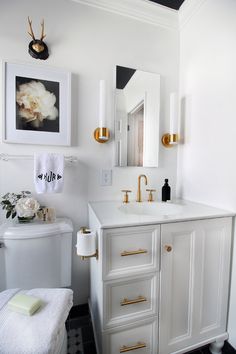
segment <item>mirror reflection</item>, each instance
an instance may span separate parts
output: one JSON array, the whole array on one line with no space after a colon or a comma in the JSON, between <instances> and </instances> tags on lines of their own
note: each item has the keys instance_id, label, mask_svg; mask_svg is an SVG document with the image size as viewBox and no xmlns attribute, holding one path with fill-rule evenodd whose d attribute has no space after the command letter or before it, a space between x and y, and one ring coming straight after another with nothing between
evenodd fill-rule
<instances>
[{"instance_id":1,"label":"mirror reflection","mask_svg":"<svg viewBox=\"0 0 236 354\"><path fill-rule=\"evenodd\" d=\"M116 165L117 166L134 166L157 167L158 163L159 139L159 121L160 99L160 75L120 66L116 66L116 99L115 122Z\"/></svg>"}]
</instances>

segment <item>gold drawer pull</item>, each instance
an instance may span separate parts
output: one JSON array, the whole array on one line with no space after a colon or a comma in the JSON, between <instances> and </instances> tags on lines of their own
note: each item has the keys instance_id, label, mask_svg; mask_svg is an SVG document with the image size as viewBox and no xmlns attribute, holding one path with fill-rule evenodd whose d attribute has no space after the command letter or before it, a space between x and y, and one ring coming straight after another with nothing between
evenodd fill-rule
<instances>
[{"instance_id":1,"label":"gold drawer pull","mask_svg":"<svg viewBox=\"0 0 236 354\"><path fill-rule=\"evenodd\" d=\"M125 345L120 348L120 353L123 353L139 349L146 348L146 343L143 343L139 342L135 345L131 346L125 346Z\"/></svg>"},{"instance_id":2,"label":"gold drawer pull","mask_svg":"<svg viewBox=\"0 0 236 354\"><path fill-rule=\"evenodd\" d=\"M149 252L145 249L137 249L139 250L131 251L123 251L121 254L121 256L130 256L135 255L148 253Z\"/></svg>"},{"instance_id":3,"label":"gold drawer pull","mask_svg":"<svg viewBox=\"0 0 236 354\"><path fill-rule=\"evenodd\" d=\"M123 306L134 304L143 302L147 301L147 298L143 296L139 296L138 298L130 300L126 298L125 298L121 301L120 305Z\"/></svg>"}]
</instances>

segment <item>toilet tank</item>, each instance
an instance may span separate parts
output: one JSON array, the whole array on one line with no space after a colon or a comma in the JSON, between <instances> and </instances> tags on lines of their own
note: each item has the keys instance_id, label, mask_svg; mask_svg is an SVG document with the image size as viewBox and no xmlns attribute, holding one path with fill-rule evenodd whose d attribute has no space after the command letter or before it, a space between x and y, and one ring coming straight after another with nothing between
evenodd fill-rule
<instances>
[{"instance_id":1,"label":"toilet tank","mask_svg":"<svg viewBox=\"0 0 236 354\"><path fill-rule=\"evenodd\" d=\"M14 288L19 288L28 289L38 287L67 287L71 285L71 266L72 244L72 235L73 227L70 219L58 219L53 223L48 223L37 221L27 224L14 223L2 226L0 230L0 291L5 289Z\"/></svg>"}]
</instances>

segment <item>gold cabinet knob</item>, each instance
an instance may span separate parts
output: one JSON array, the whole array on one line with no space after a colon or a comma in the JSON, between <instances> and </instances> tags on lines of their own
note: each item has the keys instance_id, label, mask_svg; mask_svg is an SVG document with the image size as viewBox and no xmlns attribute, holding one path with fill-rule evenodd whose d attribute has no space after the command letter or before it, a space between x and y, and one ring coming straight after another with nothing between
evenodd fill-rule
<instances>
[{"instance_id":1,"label":"gold cabinet knob","mask_svg":"<svg viewBox=\"0 0 236 354\"><path fill-rule=\"evenodd\" d=\"M128 193L131 193L133 191L129 190L122 190L121 192L125 193L123 197L123 203L129 203L129 198Z\"/></svg>"},{"instance_id":2,"label":"gold cabinet knob","mask_svg":"<svg viewBox=\"0 0 236 354\"><path fill-rule=\"evenodd\" d=\"M172 246L170 245L165 245L164 247L167 252L171 252L172 250Z\"/></svg>"},{"instance_id":3,"label":"gold cabinet knob","mask_svg":"<svg viewBox=\"0 0 236 354\"><path fill-rule=\"evenodd\" d=\"M153 202L154 201L153 196L153 192L156 192L156 189L147 189L145 190L149 192L148 195L148 202Z\"/></svg>"}]
</instances>

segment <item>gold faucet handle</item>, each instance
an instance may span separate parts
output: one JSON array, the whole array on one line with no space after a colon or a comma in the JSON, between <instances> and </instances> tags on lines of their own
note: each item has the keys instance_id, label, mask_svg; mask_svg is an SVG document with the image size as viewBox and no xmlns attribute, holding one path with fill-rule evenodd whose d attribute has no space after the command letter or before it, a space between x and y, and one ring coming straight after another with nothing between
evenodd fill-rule
<instances>
[{"instance_id":1,"label":"gold faucet handle","mask_svg":"<svg viewBox=\"0 0 236 354\"><path fill-rule=\"evenodd\" d=\"M154 200L153 196L153 192L156 192L156 189L147 189L145 190L149 192L148 197L148 202L153 202Z\"/></svg>"},{"instance_id":2,"label":"gold faucet handle","mask_svg":"<svg viewBox=\"0 0 236 354\"><path fill-rule=\"evenodd\" d=\"M125 193L123 199L123 203L129 203L129 197L128 193L131 193L133 191L129 190L122 190L121 192Z\"/></svg>"}]
</instances>

